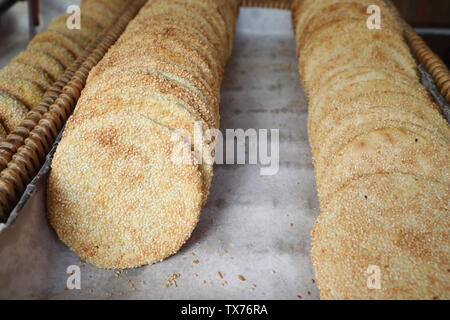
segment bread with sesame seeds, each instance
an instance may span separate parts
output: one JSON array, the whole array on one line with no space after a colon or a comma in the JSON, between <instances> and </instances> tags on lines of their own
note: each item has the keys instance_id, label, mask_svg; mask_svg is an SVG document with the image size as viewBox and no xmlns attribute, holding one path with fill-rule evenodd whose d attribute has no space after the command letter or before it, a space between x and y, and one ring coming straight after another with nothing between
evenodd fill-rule
<instances>
[{"instance_id":1,"label":"bread with sesame seeds","mask_svg":"<svg viewBox=\"0 0 450 320\"><path fill-rule=\"evenodd\" d=\"M308 131L313 157L321 213L313 227L311 257L322 299L448 299L450 278L448 271L448 259L450 255L448 244L449 229L448 216L450 201L450 127L419 80L417 66L402 36L402 28L383 0L364 0L295 0L293 4L293 21L296 35L300 74L308 101ZM366 26L368 5L377 5L381 10L381 29L370 29Z\"/></svg>"},{"instance_id":2,"label":"bread with sesame seeds","mask_svg":"<svg viewBox=\"0 0 450 320\"><path fill-rule=\"evenodd\" d=\"M38 85L45 90L49 88L53 82L47 73L41 69L37 67L17 62L11 62L2 69L0 71L0 76L5 77L19 77L19 78L32 81Z\"/></svg>"},{"instance_id":3,"label":"bread with sesame seeds","mask_svg":"<svg viewBox=\"0 0 450 320\"><path fill-rule=\"evenodd\" d=\"M75 60L75 56L68 50L63 47L57 45L53 43L47 42L36 42L29 45L28 48L41 51L46 53L55 59L62 64L64 68L68 68Z\"/></svg>"},{"instance_id":4,"label":"bread with sesame seeds","mask_svg":"<svg viewBox=\"0 0 450 320\"><path fill-rule=\"evenodd\" d=\"M81 35L83 39L88 39L89 41L93 40L96 36L98 34L102 31L101 25L96 22L91 18L82 14L80 16L80 29L68 29L67 22L70 21L71 14L64 14L56 18L49 24L48 29L66 33L67 36L73 39Z\"/></svg>"},{"instance_id":5,"label":"bread with sesame seeds","mask_svg":"<svg viewBox=\"0 0 450 320\"><path fill-rule=\"evenodd\" d=\"M30 109L39 104L40 101L44 93L44 91L40 86L33 82L33 81L15 77L2 77L0 74L0 91L8 94L14 97L19 100Z\"/></svg>"},{"instance_id":6,"label":"bread with sesame seeds","mask_svg":"<svg viewBox=\"0 0 450 320\"><path fill-rule=\"evenodd\" d=\"M83 53L83 47L72 39L61 33L53 30L46 30L41 33L37 34L29 43L32 44L38 42L48 42L56 44L66 49L72 53L76 57L80 57Z\"/></svg>"},{"instance_id":7,"label":"bread with sesame seeds","mask_svg":"<svg viewBox=\"0 0 450 320\"><path fill-rule=\"evenodd\" d=\"M103 28L109 27L111 23L115 18L117 14L101 1L86 1L82 3L80 8L81 14L87 16L93 20Z\"/></svg>"},{"instance_id":8,"label":"bread with sesame seeds","mask_svg":"<svg viewBox=\"0 0 450 320\"><path fill-rule=\"evenodd\" d=\"M48 213L50 222L56 231L60 239L85 260L102 268L125 268L136 267L157 262L177 252L190 236L199 218L202 201L202 181L198 166L194 164L192 156L181 164L173 162L171 158L178 142L173 141L171 130L154 122L139 113L119 112L112 112L102 117L89 120L65 133L52 161L52 171L48 183Z\"/></svg>"},{"instance_id":9,"label":"bread with sesame seeds","mask_svg":"<svg viewBox=\"0 0 450 320\"><path fill-rule=\"evenodd\" d=\"M195 126L204 131L208 129L208 126L199 115L191 111L185 102L173 96L160 94L150 91L143 85L138 83L119 93L112 90L102 91L101 95L87 93L83 94L79 101L79 105L95 106L76 109L71 120L67 125L65 131L71 131L75 127L86 121L106 114L113 111L124 111L142 114L147 118L173 130L185 130L191 139L195 136L194 135ZM212 164L208 161L209 151L212 147L211 144L203 140L197 142L194 138L195 150L203 151L203 158L199 168L202 174L203 186L203 192L205 201L212 181L213 171Z\"/></svg>"},{"instance_id":10,"label":"bread with sesame seeds","mask_svg":"<svg viewBox=\"0 0 450 320\"><path fill-rule=\"evenodd\" d=\"M0 90L2 94L0 114L4 129L9 133L15 129L26 114L25 109L30 109L40 103L46 90L64 74L65 70L73 64L77 58L82 55L86 46L103 30L102 26L87 15L81 15L81 29L68 30L66 21L72 15L64 14L52 20L47 30L35 36L30 42L26 49L18 55L6 66L0 72ZM114 13L101 18L103 24L111 24L128 2L128 0L114 0L108 10ZM104 9L104 4L100 5L98 1L86 1L90 3L85 11L99 6Z\"/></svg>"},{"instance_id":11,"label":"bread with sesame seeds","mask_svg":"<svg viewBox=\"0 0 450 320\"><path fill-rule=\"evenodd\" d=\"M148 35L144 35L140 32L136 32L131 36L124 39L119 38L117 45L119 47L135 48L139 51L140 44L145 38L146 42L145 51L151 54L156 51L156 52L169 50L168 56L175 56L175 60L177 55L183 55L191 60L191 64L197 65L208 82L217 86L216 79L223 77L223 71L219 62L215 60L211 53L206 53L201 47L195 46L196 41L191 41L192 35L190 37L186 32L182 33L178 32L173 26L168 26L158 30L158 32L153 32Z\"/></svg>"},{"instance_id":12,"label":"bread with sesame seeds","mask_svg":"<svg viewBox=\"0 0 450 320\"><path fill-rule=\"evenodd\" d=\"M224 67L229 55L229 31L235 29L226 23L235 23L238 1L213 0L178 1L157 0L147 2L121 36L91 72L74 112L66 126L51 169L47 197L50 221L61 240L85 260L103 268L128 268L156 262L175 253L189 236L198 220L201 208L207 198L213 174L213 167L210 158L214 138L193 135L196 130L204 131L219 127L220 86ZM148 162L142 163L140 153L129 154L125 162L115 150L128 141L127 148L143 152ZM111 131L114 135L108 146L98 146L100 137ZM214 17L228 15L221 23L213 23L202 15L209 13ZM188 155L189 163L179 164L173 153ZM168 186L177 185L180 178L186 183L174 192L164 190ZM127 177L128 173L143 175L142 183L133 176ZM121 167L111 169L111 163L119 162ZM107 162L109 172L101 173ZM153 147L143 149L146 144ZM124 176L121 182L118 176Z\"/></svg>"},{"instance_id":13,"label":"bread with sesame seeds","mask_svg":"<svg viewBox=\"0 0 450 320\"><path fill-rule=\"evenodd\" d=\"M1 122L1 118L0 120L0 138L5 138L7 136L7 132L5 128Z\"/></svg>"},{"instance_id":14,"label":"bread with sesame seeds","mask_svg":"<svg viewBox=\"0 0 450 320\"><path fill-rule=\"evenodd\" d=\"M45 71L53 81L55 81L64 74L65 69L63 65L58 61L54 58L45 52L34 49L27 49L15 57L12 61L21 63L26 64L37 67Z\"/></svg>"},{"instance_id":15,"label":"bread with sesame seeds","mask_svg":"<svg viewBox=\"0 0 450 320\"><path fill-rule=\"evenodd\" d=\"M27 106L20 101L14 97L6 93L0 91L0 121L4 129L9 133L20 124L21 121L26 117L28 110Z\"/></svg>"}]
</instances>

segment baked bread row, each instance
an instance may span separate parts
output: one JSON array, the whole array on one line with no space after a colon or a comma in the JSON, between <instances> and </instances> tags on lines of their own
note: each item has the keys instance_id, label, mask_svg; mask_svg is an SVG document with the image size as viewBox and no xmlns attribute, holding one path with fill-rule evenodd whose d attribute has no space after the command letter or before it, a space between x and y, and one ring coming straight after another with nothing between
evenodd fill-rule
<instances>
[{"instance_id":1,"label":"baked bread row","mask_svg":"<svg viewBox=\"0 0 450 320\"><path fill-rule=\"evenodd\" d=\"M0 70L0 140L15 129L26 116L28 110L39 104L46 90L50 88L54 81L61 77L66 69L82 54L84 49L105 27L109 26L125 7L127 0L83 0L81 7L81 29L69 29L66 23L71 14L64 14L54 19L49 25L47 30L35 36L24 51L15 57L10 63Z\"/></svg>"},{"instance_id":2,"label":"baked bread row","mask_svg":"<svg viewBox=\"0 0 450 320\"><path fill-rule=\"evenodd\" d=\"M298 51L300 75L309 103L308 130L313 156L321 213L312 231L312 259L321 296L326 299L424 299L449 298L450 275L448 261L450 255L449 238L450 173L450 129L436 105L420 82L416 64L402 36L402 28L389 7L382 0L295 0L293 6L293 18ZM381 9L381 29L368 29L367 22L370 15L366 11L371 4Z\"/></svg>"},{"instance_id":3,"label":"baked bread row","mask_svg":"<svg viewBox=\"0 0 450 320\"><path fill-rule=\"evenodd\" d=\"M208 142L178 139L177 130L185 130L192 139L195 123L205 130L219 127L220 87L226 62L231 52L239 1L229 0L149 0L118 40L89 75L86 86L68 123L54 157L48 184L48 205L49 219L60 239L83 259L103 268L127 268L157 262L177 252L190 235L198 221L202 205L206 198L213 174L211 163L197 161L191 148L207 146ZM174 157L180 145L187 153L180 164Z\"/></svg>"}]
</instances>

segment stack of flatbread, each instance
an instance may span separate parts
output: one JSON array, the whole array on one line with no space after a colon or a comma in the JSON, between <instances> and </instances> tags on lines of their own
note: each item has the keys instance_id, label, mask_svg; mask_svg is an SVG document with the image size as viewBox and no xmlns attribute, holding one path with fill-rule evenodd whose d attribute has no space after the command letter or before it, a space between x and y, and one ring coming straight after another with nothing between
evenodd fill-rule
<instances>
[{"instance_id":1,"label":"stack of flatbread","mask_svg":"<svg viewBox=\"0 0 450 320\"><path fill-rule=\"evenodd\" d=\"M73 115L69 120L53 160L48 186L48 204L49 218L60 239L82 258L102 268L120 268L135 267L159 261L177 252L190 235L198 221L202 205L206 198L212 178L212 164L195 155L197 149L208 143L207 139L193 139L195 128L205 130L219 128L219 93L225 65L231 52L239 1L229 0L153 0L147 2L116 43L91 72Z\"/></svg>"},{"instance_id":2,"label":"stack of flatbread","mask_svg":"<svg viewBox=\"0 0 450 320\"><path fill-rule=\"evenodd\" d=\"M15 129L26 116L29 110L40 103L46 90L50 88L54 81L61 77L66 69L82 54L85 47L105 28L110 25L120 14L129 0L84 0L81 6L79 22L77 14L65 14L58 17L51 22L47 30L34 37L26 49L17 56L6 66L0 70L0 139L4 137Z\"/></svg>"},{"instance_id":3,"label":"stack of flatbread","mask_svg":"<svg viewBox=\"0 0 450 320\"><path fill-rule=\"evenodd\" d=\"M402 28L391 11L382 0L294 0L293 13L301 79L309 101L308 131L312 148L321 213L312 231L312 257L321 297L327 299L355 299L376 298L399 299L441 299L450 297L449 233L450 193L450 128L424 87L420 84L416 64L402 36Z\"/></svg>"}]
</instances>

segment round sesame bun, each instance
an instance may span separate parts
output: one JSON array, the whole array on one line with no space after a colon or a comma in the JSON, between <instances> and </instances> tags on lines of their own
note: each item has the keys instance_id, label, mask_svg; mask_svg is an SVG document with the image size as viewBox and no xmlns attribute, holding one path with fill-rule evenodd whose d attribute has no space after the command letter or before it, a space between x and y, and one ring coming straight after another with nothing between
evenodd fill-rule
<instances>
[{"instance_id":1,"label":"round sesame bun","mask_svg":"<svg viewBox=\"0 0 450 320\"><path fill-rule=\"evenodd\" d=\"M45 90L49 89L52 83L52 81L47 73L40 68L25 64L17 62L11 62L3 68L0 72L0 77L17 77L22 79L29 80L35 83Z\"/></svg>"},{"instance_id":2,"label":"round sesame bun","mask_svg":"<svg viewBox=\"0 0 450 320\"><path fill-rule=\"evenodd\" d=\"M75 40L79 39L79 40L83 41L88 40L92 40L102 31L102 27L90 18L84 15L81 15L80 24L80 29L69 29L67 25L67 21L71 18L71 14L64 14L56 18L49 24L48 29L58 31L65 34L69 37Z\"/></svg>"},{"instance_id":3,"label":"round sesame bun","mask_svg":"<svg viewBox=\"0 0 450 320\"><path fill-rule=\"evenodd\" d=\"M22 102L30 109L38 105L41 100L44 93L43 89L38 85L32 81L20 78L4 77L0 75L0 91L7 93L14 97Z\"/></svg>"},{"instance_id":4,"label":"round sesame bun","mask_svg":"<svg viewBox=\"0 0 450 320\"><path fill-rule=\"evenodd\" d=\"M48 184L48 196L47 200L49 219L59 238L83 259L101 268L123 268L136 267L157 262L177 252L189 237L199 219L202 201L202 178L197 165L193 165L193 159L189 156L182 164L174 162L172 156L176 146L171 130L137 113L121 112L113 112L106 115L83 123L66 131L54 157Z\"/></svg>"},{"instance_id":5,"label":"round sesame bun","mask_svg":"<svg viewBox=\"0 0 450 320\"><path fill-rule=\"evenodd\" d=\"M450 192L450 186L415 175L397 173L393 174L379 173L353 180L333 195L327 203L322 205L322 211L312 231L312 250L311 255L322 299L361 299L366 296L375 299L449 299L448 280L448 210L442 209L448 206L448 198L442 197ZM370 265L380 267L382 277L380 290L369 289L367 285L367 270Z\"/></svg>"},{"instance_id":6,"label":"round sesame bun","mask_svg":"<svg viewBox=\"0 0 450 320\"><path fill-rule=\"evenodd\" d=\"M9 133L14 130L27 115L28 109L24 104L12 96L6 93L0 91L0 120L3 126L7 133Z\"/></svg>"},{"instance_id":7,"label":"round sesame bun","mask_svg":"<svg viewBox=\"0 0 450 320\"><path fill-rule=\"evenodd\" d=\"M70 38L56 31L52 30L47 30L37 35L32 39L30 43L41 42L50 42L56 44L65 48L78 57L82 55L84 50L82 46Z\"/></svg>"},{"instance_id":8,"label":"round sesame bun","mask_svg":"<svg viewBox=\"0 0 450 320\"><path fill-rule=\"evenodd\" d=\"M449 299L448 255L448 210L450 178L448 167L450 160L450 127L420 81L417 66L403 37L403 28L395 15L382 0L293 0L293 19L303 88L308 98L308 134L313 156L317 189L321 212L313 228L311 257L321 298L326 299ZM366 8L371 4L379 6L383 18L381 30L364 27L367 20Z\"/></svg>"},{"instance_id":9,"label":"round sesame bun","mask_svg":"<svg viewBox=\"0 0 450 320\"><path fill-rule=\"evenodd\" d=\"M203 152L203 157L202 162L199 166L202 175L203 185L203 192L206 200L211 184L213 173L213 167L209 160L208 156L213 145L206 141L196 141L194 135L195 125L199 126L204 134L208 127L201 117L190 111L189 107L182 101L172 96L156 93L151 91L145 86L137 84L126 88L128 89L119 92L112 90L103 91L101 96L84 91L78 102L78 106L71 120L66 126L66 130L70 130L82 123L96 117L102 116L110 112L119 111L125 111L128 113L138 113L144 116L148 119L155 121L164 126L174 130L178 129L190 134L191 142L195 144L196 149Z\"/></svg>"},{"instance_id":10,"label":"round sesame bun","mask_svg":"<svg viewBox=\"0 0 450 320\"><path fill-rule=\"evenodd\" d=\"M66 68L72 65L75 60L75 56L71 52L65 48L56 44L49 42L36 42L29 45L28 48L44 52L52 57L62 64Z\"/></svg>"},{"instance_id":11,"label":"round sesame bun","mask_svg":"<svg viewBox=\"0 0 450 320\"><path fill-rule=\"evenodd\" d=\"M51 78L51 79L55 81L61 77L64 73L65 69L63 65L57 60L45 52L34 49L27 49L14 58L12 62L17 62L30 65L41 69L47 73Z\"/></svg>"}]
</instances>

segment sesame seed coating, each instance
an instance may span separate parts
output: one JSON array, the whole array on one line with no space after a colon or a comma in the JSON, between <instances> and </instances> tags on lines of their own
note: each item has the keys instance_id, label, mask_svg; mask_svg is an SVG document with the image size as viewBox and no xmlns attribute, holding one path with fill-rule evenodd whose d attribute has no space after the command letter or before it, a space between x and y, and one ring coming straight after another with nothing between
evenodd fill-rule
<instances>
[{"instance_id":1,"label":"sesame seed coating","mask_svg":"<svg viewBox=\"0 0 450 320\"><path fill-rule=\"evenodd\" d=\"M194 126L199 124L202 130L219 127L219 114L220 88L224 67L230 53L230 40L236 19L238 1L207 0L177 1L156 0L147 2L117 41L90 73L75 110L68 122L52 163L47 195L50 221L61 240L85 260L103 268L129 268L157 262L175 253L189 237L199 219L201 208L207 198L213 174L213 166L205 161L198 165L195 152L202 148L211 149L210 142L193 140ZM178 163L172 157L180 151L180 140L188 154L188 162ZM181 129L190 134L190 138L174 139ZM213 22L215 17L220 17L221 21ZM87 4L89 0L83 0L82 6Z\"/></svg>"},{"instance_id":2,"label":"sesame seed coating","mask_svg":"<svg viewBox=\"0 0 450 320\"><path fill-rule=\"evenodd\" d=\"M137 267L145 264L157 262L176 252L189 237L199 218L202 198L202 185L201 176L195 164L176 164L169 160L174 146L169 129L158 124L137 113L119 112L112 112L104 116L90 120L65 133L53 160L48 186L48 199L49 219L60 239L87 261L104 268L118 268Z\"/></svg>"},{"instance_id":3,"label":"sesame seed coating","mask_svg":"<svg viewBox=\"0 0 450 320\"><path fill-rule=\"evenodd\" d=\"M416 64L402 35L403 29L390 9L382 0L294 0L293 5L293 22L296 35L300 74L308 101L308 132L311 145L321 212L313 228L311 258L313 263L321 298L326 299L448 299L450 278L448 263L450 255L449 239L450 185L450 127L420 81ZM381 11L381 29L371 29L366 26L368 5L377 5ZM369 272L370 267L379 268L379 288L372 289L368 283L374 275Z\"/></svg>"},{"instance_id":4,"label":"sesame seed coating","mask_svg":"<svg viewBox=\"0 0 450 320\"><path fill-rule=\"evenodd\" d=\"M81 29L69 29L66 23L71 14L64 14L55 18L49 25L47 30L34 37L30 42L26 50L22 52L0 71L0 92L1 90L0 120L3 129L8 133L14 130L26 116L26 110L30 109L40 103L46 90L50 88L52 84L62 76L67 68L71 66L77 58L83 54L85 48L103 29L100 24L88 16L81 14ZM115 13L110 15L104 15L101 19L104 24L111 24L128 2L124 0L115 0L111 2L112 8L107 10ZM90 1L89 7L95 7L98 1Z\"/></svg>"}]
</instances>

